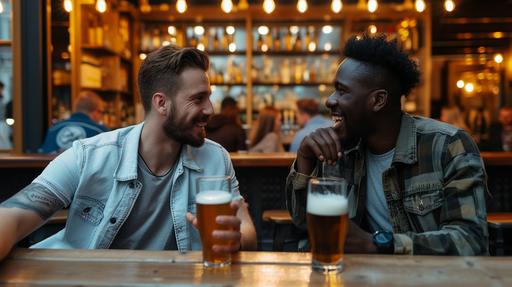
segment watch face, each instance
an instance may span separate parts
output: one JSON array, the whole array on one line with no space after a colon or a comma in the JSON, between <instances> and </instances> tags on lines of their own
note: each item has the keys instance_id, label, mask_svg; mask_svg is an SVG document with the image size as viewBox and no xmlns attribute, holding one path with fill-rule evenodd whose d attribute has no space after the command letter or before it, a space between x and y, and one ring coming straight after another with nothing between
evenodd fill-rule
<instances>
[{"instance_id":1,"label":"watch face","mask_svg":"<svg viewBox=\"0 0 512 287\"><path fill-rule=\"evenodd\" d=\"M377 244L378 243L380 245L386 245L390 243L393 239L393 235L391 232L383 231L379 231L375 234L374 238Z\"/></svg>"}]
</instances>

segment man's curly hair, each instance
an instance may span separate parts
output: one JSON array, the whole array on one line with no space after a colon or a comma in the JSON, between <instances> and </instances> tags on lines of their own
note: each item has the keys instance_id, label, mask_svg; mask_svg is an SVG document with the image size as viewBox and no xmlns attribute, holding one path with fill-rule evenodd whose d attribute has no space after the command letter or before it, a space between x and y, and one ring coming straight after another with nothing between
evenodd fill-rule
<instances>
[{"instance_id":1,"label":"man's curly hair","mask_svg":"<svg viewBox=\"0 0 512 287\"><path fill-rule=\"evenodd\" d=\"M412 60L400 49L395 41L387 41L385 34L380 34L375 36L365 35L351 37L347 42L344 49L344 55L349 58L365 63L383 68L392 73L399 82L399 92L403 95L407 96L414 87L417 86L420 80L420 74L416 63Z\"/></svg>"}]
</instances>

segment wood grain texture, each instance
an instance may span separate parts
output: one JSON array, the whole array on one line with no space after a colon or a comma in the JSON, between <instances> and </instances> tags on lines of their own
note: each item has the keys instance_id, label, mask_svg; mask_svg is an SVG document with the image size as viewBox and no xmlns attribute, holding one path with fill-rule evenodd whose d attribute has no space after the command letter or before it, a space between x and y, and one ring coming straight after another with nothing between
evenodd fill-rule
<instances>
[{"instance_id":1,"label":"wood grain texture","mask_svg":"<svg viewBox=\"0 0 512 287\"><path fill-rule=\"evenodd\" d=\"M440 285L453 287L458 286L512 286L512 280L512 260L505 257L447 257L375 255L347 255L345 259L346 269L342 274L325 276L311 271L309 253L242 252L235 256L233 266L221 269L204 269L200 262L201 252L190 252L186 254L170 251L87 250L37 250L17 249L0 266L0 284L46 285L61 286L77 285L84 286L137 286L160 285L188 285L197 284L227 286L427 286Z\"/></svg>"}]
</instances>

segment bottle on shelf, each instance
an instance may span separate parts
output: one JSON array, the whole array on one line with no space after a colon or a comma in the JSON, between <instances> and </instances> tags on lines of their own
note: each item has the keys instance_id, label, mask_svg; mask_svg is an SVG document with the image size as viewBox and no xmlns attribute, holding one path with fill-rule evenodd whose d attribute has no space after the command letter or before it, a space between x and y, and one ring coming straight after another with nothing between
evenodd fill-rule
<instances>
[{"instance_id":1,"label":"bottle on shelf","mask_svg":"<svg viewBox=\"0 0 512 287\"><path fill-rule=\"evenodd\" d=\"M279 28L274 28L273 35L273 50L277 52L279 52L281 49L281 39L279 31Z\"/></svg>"},{"instance_id":2,"label":"bottle on shelf","mask_svg":"<svg viewBox=\"0 0 512 287\"><path fill-rule=\"evenodd\" d=\"M222 47L223 51L228 51L228 47L230 42L229 38L230 38L226 31L225 30L223 35L222 42Z\"/></svg>"},{"instance_id":3,"label":"bottle on shelf","mask_svg":"<svg viewBox=\"0 0 512 287\"><path fill-rule=\"evenodd\" d=\"M297 51L302 51L302 41L300 32L298 32L297 35L294 45L294 50Z\"/></svg>"},{"instance_id":4,"label":"bottle on shelf","mask_svg":"<svg viewBox=\"0 0 512 287\"><path fill-rule=\"evenodd\" d=\"M263 51L263 49L262 48L264 43L262 38L261 34L258 34L258 38L256 43L257 47L257 51Z\"/></svg>"},{"instance_id":5,"label":"bottle on shelf","mask_svg":"<svg viewBox=\"0 0 512 287\"><path fill-rule=\"evenodd\" d=\"M219 40L216 31L213 38L213 49L214 51L218 51L220 46Z\"/></svg>"},{"instance_id":6,"label":"bottle on shelf","mask_svg":"<svg viewBox=\"0 0 512 287\"><path fill-rule=\"evenodd\" d=\"M292 51L292 35L290 30L288 28L288 31L284 38L284 47L285 51Z\"/></svg>"}]
</instances>

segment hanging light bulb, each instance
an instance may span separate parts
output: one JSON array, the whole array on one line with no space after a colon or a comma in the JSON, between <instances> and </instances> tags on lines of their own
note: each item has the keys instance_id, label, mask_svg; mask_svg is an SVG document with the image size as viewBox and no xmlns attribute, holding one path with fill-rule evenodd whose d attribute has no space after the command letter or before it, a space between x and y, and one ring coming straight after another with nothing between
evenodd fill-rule
<instances>
[{"instance_id":1,"label":"hanging light bulb","mask_svg":"<svg viewBox=\"0 0 512 287\"><path fill-rule=\"evenodd\" d=\"M377 0L369 0L367 4L367 8L370 13L374 13L377 9L378 8L378 4Z\"/></svg>"},{"instance_id":2,"label":"hanging light bulb","mask_svg":"<svg viewBox=\"0 0 512 287\"><path fill-rule=\"evenodd\" d=\"M267 14L271 14L275 9L275 2L272 0L264 0L263 5L263 9Z\"/></svg>"},{"instance_id":3,"label":"hanging light bulb","mask_svg":"<svg viewBox=\"0 0 512 287\"><path fill-rule=\"evenodd\" d=\"M64 0L64 10L69 13L72 11L72 0ZM0 4L1 6L1 1Z\"/></svg>"},{"instance_id":4,"label":"hanging light bulb","mask_svg":"<svg viewBox=\"0 0 512 287\"><path fill-rule=\"evenodd\" d=\"M331 5L331 9L334 13L338 13L342 10L343 6L343 4L341 0L332 0Z\"/></svg>"},{"instance_id":5,"label":"hanging light bulb","mask_svg":"<svg viewBox=\"0 0 512 287\"><path fill-rule=\"evenodd\" d=\"M187 4L185 0L177 0L176 5L176 9L180 14L184 13L187 9Z\"/></svg>"},{"instance_id":6,"label":"hanging light bulb","mask_svg":"<svg viewBox=\"0 0 512 287\"><path fill-rule=\"evenodd\" d=\"M248 0L240 0L237 7L238 7L238 10L247 10L249 6L248 2L246 1Z\"/></svg>"},{"instance_id":7,"label":"hanging light bulb","mask_svg":"<svg viewBox=\"0 0 512 287\"><path fill-rule=\"evenodd\" d=\"M230 13L233 9L233 4L231 0L222 0L221 5L221 9L226 13Z\"/></svg>"},{"instance_id":8,"label":"hanging light bulb","mask_svg":"<svg viewBox=\"0 0 512 287\"><path fill-rule=\"evenodd\" d=\"M235 27L230 25L231 26L227 26L225 30L227 31L225 32L229 35L233 35L234 34L236 30L235 31Z\"/></svg>"},{"instance_id":9,"label":"hanging light bulb","mask_svg":"<svg viewBox=\"0 0 512 287\"><path fill-rule=\"evenodd\" d=\"M233 42L229 44L228 47L229 52L233 53L234 52L235 52L237 48L235 42L234 44Z\"/></svg>"},{"instance_id":10,"label":"hanging light bulb","mask_svg":"<svg viewBox=\"0 0 512 287\"><path fill-rule=\"evenodd\" d=\"M97 0L96 3L96 10L101 13L104 13L107 9L107 4L105 0Z\"/></svg>"},{"instance_id":11,"label":"hanging light bulb","mask_svg":"<svg viewBox=\"0 0 512 287\"><path fill-rule=\"evenodd\" d=\"M298 0L297 5L297 10L301 13L305 13L307 10L308 9L308 5L306 0Z\"/></svg>"},{"instance_id":12,"label":"hanging light bulb","mask_svg":"<svg viewBox=\"0 0 512 287\"><path fill-rule=\"evenodd\" d=\"M415 3L415 8L419 13L420 11L420 13L424 11L426 7L425 1L423 0L416 0Z\"/></svg>"},{"instance_id":13,"label":"hanging light bulb","mask_svg":"<svg viewBox=\"0 0 512 287\"><path fill-rule=\"evenodd\" d=\"M446 11L448 12L452 12L455 8L455 2L454 4L453 0L445 0L444 5Z\"/></svg>"}]
</instances>

